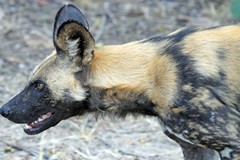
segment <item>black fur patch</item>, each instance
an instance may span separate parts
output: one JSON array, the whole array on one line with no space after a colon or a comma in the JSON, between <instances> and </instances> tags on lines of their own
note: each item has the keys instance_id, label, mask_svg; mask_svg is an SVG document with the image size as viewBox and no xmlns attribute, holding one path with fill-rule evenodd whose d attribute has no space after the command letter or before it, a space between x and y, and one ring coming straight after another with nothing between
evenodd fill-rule
<instances>
[{"instance_id":1,"label":"black fur patch","mask_svg":"<svg viewBox=\"0 0 240 160\"><path fill-rule=\"evenodd\" d=\"M137 94L135 95L134 93L126 99L116 98L108 98L109 97L113 96L117 97L117 93L113 93L113 95L107 95L107 89L93 88L90 91L90 96L89 98L90 102L90 106L95 107L91 109L94 109L103 112L111 112L121 117L124 117L129 114L138 114L152 116L158 116L158 114L155 110L155 104L154 104L145 96L141 94ZM116 107L115 110L111 108ZM104 100L107 98L109 99L108 100Z\"/></svg>"},{"instance_id":2,"label":"black fur patch","mask_svg":"<svg viewBox=\"0 0 240 160\"><path fill-rule=\"evenodd\" d=\"M180 41L186 36L191 34L199 30L197 29L199 28L193 27L189 27L187 28L186 28L173 35L170 36L162 35L155 36L144 41L142 41L142 43L149 42L156 43L160 42L164 40L169 40L174 43L176 43Z\"/></svg>"},{"instance_id":3,"label":"black fur patch","mask_svg":"<svg viewBox=\"0 0 240 160\"><path fill-rule=\"evenodd\" d=\"M53 35L54 39L57 37L58 32L60 29L60 27L64 26L65 23L74 22L75 22L83 26L87 29L89 29L89 25L86 19L80 10L74 6L69 4L70 5L64 5L58 12L55 18L54 29Z\"/></svg>"},{"instance_id":4,"label":"black fur patch","mask_svg":"<svg viewBox=\"0 0 240 160\"><path fill-rule=\"evenodd\" d=\"M173 35L164 37L162 36L157 36L149 39L143 42L161 43L161 41L168 41L169 43L165 47L165 51L161 51L160 56L166 54L172 58L177 66L177 75L179 84L178 88L179 88L178 98L175 99L174 106L170 107L170 110L178 111L177 113L173 112L168 114L166 117L162 119L164 125L170 128L174 134L180 135L192 143L204 145L205 146L220 151L228 144L232 146L231 148L239 148L238 143L236 138L238 133L234 133L234 137L232 132L228 127L234 126L238 131L240 128L233 124L238 124L238 120L240 116L236 108L238 107L230 106L225 101L225 96L230 91L226 83L226 74L224 70L220 68L218 75L213 77L207 77L199 73L195 68L196 60L187 55L183 54L182 47L179 42L180 42L187 36L197 31L197 28L187 28ZM219 48L217 58L224 61L227 51ZM189 86L189 90L183 90L181 86ZM176 135L169 135L178 142L181 140L176 140Z\"/></svg>"},{"instance_id":5,"label":"black fur patch","mask_svg":"<svg viewBox=\"0 0 240 160\"><path fill-rule=\"evenodd\" d=\"M186 28L173 35L167 37L174 43L180 42L184 38L189 35L199 30L198 28L194 27L190 27Z\"/></svg>"},{"instance_id":6,"label":"black fur patch","mask_svg":"<svg viewBox=\"0 0 240 160\"><path fill-rule=\"evenodd\" d=\"M182 48L178 42L180 42L188 35L195 32L195 29L186 29L172 36L166 37L157 38L149 39L153 42L156 43L157 40L163 40L168 39L170 42L161 55L166 54L172 58L177 65L178 73L177 71L179 85L178 87L179 89L178 98L175 99L174 106L170 109L176 109L180 111L179 113L171 113L165 118L163 118L164 125L168 126L174 133L182 135L186 139L193 143L200 144L212 148L216 150L221 150L225 147L226 143L234 144L236 140L236 137L228 136L232 134L225 134L231 132L224 127L229 126L234 124L231 122L237 122L237 119L233 118L239 116L236 112L234 108L229 107L225 102L222 93L226 93L229 89L226 85L226 75L224 70L220 70L218 76L212 77L206 77L201 74L195 69L194 65L196 62L189 56L183 54ZM223 117L229 120L224 123L215 118L218 117ZM185 85L189 85L190 89L189 91L186 91L181 88ZM220 58L223 59L225 55L219 51ZM206 99L201 99L201 95L205 94ZM207 102L212 102L213 105L215 104L217 106L213 106Z\"/></svg>"}]
</instances>

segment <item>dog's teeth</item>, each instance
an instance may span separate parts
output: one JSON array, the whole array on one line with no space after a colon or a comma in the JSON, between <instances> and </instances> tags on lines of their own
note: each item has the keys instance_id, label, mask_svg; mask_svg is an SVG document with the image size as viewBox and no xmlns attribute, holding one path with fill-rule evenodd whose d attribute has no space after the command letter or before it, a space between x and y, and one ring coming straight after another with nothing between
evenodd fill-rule
<instances>
[{"instance_id":1,"label":"dog's teeth","mask_svg":"<svg viewBox=\"0 0 240 160\"><path fill-rule=\"evenodd\" d=\"M48 114L43 115L33 122L25 126L27 127L24 128L29 129L30 129L36 126L36 124L45 120L51 116L53 114L50 112L46 113Z\"/></svg>"},{"instance_id":2,"label":"dog's teeth","mask_svg":"<svg viewBox=\"0 0 240 160\"><path fill-rule=\"evenodd\" d=\"M44 119L50 118L49 117L52 115L49 111L48 113L44 115L43 114L41 118Z\"/></svg>"},{"instance_id":3,"label":"dog's teeth","mask_svg":"<svg viewBox=\"0 0 240 160\"><path fill-rule=\"evenodd\" d=\"M46 114L41 116L40 118L43 120L44 120L50 117L51 115L51 113L49 112Z\"/></svg>"},{"instance_id":4,"label":"dog's teeth","mask_svg":"<svg viewBox=\"0 0 240 160\"><path fill-rule=\"evenodd\" d=\"M33 127L29 125L25 125L24 128L27 129L31 129Z\"/></svg>"},{"instance_id":5,"label":"dog's teeth","mask_svg":"<svg viewBox=\"0 0 240 160\"><path fill-rule=\"evenodd\" d=\"M42 118L39 117L37 121L40 122L44 120L44 118L40 117Z\"/></svg>"},{"instance_id":6,"label":"dog's teeth","mask_svg":"<svg viewBox=\"0 0 240 160\"><path fill-rule=\"evenodd\" d=\"M48 118L48 116L46 115L42 115L41 118L44 119Z\"/></svg>"}]
</instances>

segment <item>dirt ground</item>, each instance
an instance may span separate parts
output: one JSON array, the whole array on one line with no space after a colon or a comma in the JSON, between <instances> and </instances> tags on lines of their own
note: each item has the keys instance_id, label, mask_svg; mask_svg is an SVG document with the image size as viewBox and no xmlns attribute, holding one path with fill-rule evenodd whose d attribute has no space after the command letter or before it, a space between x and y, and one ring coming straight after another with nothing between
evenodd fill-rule
<instances>
[{"instance_id":1,"label":"dirt ground","mask_svg":"<svg viewBox=\"0 0 240 160\"><path fill-rule=\"evenodd\" d=\"M30 72L41 60L53 50L52 37L53 22L55 14L62 5L66 3L72 3L79 6L89 20L90 30L93 34L97 42L97 48L105 44L111 44L124 43L149 37L153 35L169 33L180 27L193 25L204 27L210 27L220 25L224 25L237 23L237 21L232 19L229 10L229 0L200 0L196 1L188 0L126 0L77 0L73 1L57 0L0 0L0 104L2 104L20 91L25 86ZM90 116L85 117L77 117L63 121L58 125L36 136L30 136L25 134L22 129L24 126L12 123L0 116L0 159L3 160L113 160L182 160L182 154L180 149L176 143L164 136L156 119L143 117L135 118L129 117L124 120L106 118L98 120Z\"/></svg>"}]
</instances>

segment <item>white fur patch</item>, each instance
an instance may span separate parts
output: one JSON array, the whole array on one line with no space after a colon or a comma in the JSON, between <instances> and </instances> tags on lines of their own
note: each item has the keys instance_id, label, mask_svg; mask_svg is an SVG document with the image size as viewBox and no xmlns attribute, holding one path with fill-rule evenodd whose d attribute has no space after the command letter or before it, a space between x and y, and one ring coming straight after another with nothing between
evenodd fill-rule
<instances>
[{"instance_id":1,"label":"white fur patch","mask_svg":"<svg viewBox=\"0 0 240 160\"><path fill-rule=\"evenodd\" d=\"M223 158L231 158L231 153L233 150L233 149L226 147L225 146L224 151L223 149L220 153Z\"/></svg>"},{"instance_id":2,"label":"white fur patch","mask_svg":"<svg viewBox=\"0 0 240 160\"><path fill-rule=\"evenodd\" d=\"M184 133L188 133L188 131L186 130L182 131L184 132L181 134L173 132L171 128L167 127L166 126L166 130L170 133L174 135L180 139L191 144L195 144L194 143L185 138L182 134L183 134Z\"/></svg>"},{"instance_id":3,"label":"white fur patch","mask_svg":"<svg viewBox=\"0 0 240 160\"><path fill-rule=\"evenodd\" d=\"M84 100L86 97L86 92L81 86L77 86L79 87L76 87L75 92L71 94L74 94L72 95L75 100L80 101Z\"/></svg>"},{"instance_id":4,"label":"white fur patch","mask_svg":"<svg viewBox=\"0 0 240 160\"><path fill-rule=\"evenodd\" d=\"M159 122L161 127L163 131L167 131L173 135L174 135L180 139L191 144L195 144L194 143L185 138L182 134L177 133L173 132L173 130L165 125L164 126L163 120L162 122L159 118ZM188 131L186 130L184 130L183 133L188 133Z\"/></svg>"},{"instance_id":5,"label":"white fur patch","mask_svg":"<svg viewBox=\"0 0 240 160\"><path fill-rule=\"evenodd\" d=\"M67 43L67 49L70 57L72 57L76 55L78 53L79 49L78 46L79 48L79 44L80 38L73 40L69 40L68 38Z\"/></svg>"}]
</instances>

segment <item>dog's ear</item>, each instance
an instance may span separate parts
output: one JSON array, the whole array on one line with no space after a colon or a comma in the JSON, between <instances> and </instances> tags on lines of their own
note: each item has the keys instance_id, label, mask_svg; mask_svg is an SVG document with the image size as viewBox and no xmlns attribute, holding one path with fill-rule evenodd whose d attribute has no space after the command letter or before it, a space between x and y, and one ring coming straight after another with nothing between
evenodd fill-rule
<instances>
[{"instance_id":1,"label":"dog's ear","mask_svg":"<svg viewBox=\"0 0 240 160\"><path fill-rule=\"evenodd\" d=\"M68 56L70 60L71 60L78 63L81 63L77 65L85 65L89 62L91 61L93 54L95 43L94 39L88 29L89 29L89 25L86 19L80 10L76 7L72 5L64 5L58 12L55 19L53 35L53 41L56 49L59 56Z\"/></svg>"}]
</instances>

